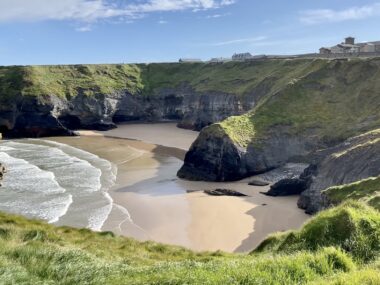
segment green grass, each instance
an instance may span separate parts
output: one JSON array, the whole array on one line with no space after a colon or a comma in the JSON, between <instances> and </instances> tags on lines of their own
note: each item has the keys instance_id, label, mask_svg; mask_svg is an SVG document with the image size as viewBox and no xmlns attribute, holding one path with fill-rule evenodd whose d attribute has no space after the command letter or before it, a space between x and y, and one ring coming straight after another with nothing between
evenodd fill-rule
<instances>
[{"instance_id":1,"label":"green grass","mask_svg":"<svg viewBox=\"0 0 380 285\"><path fill-rule=\"evenodd\" d=\"M283 246L279 251L278 246L248 255L213 252L197 253L180 247L168 246L152 242L138 242L132 239L115 236L110 232L96 233L88 230L54 226L12 215L0 214L0 284L175 284L328 284L353 284L357 281L369 282L379 280L378 251L373 243L375 237L378 245L380 240L378 235L369 236L367 232L362 232L362 236L371 252L371 257L357 253L364 250L358 235L346 235L346 226L342 226L326 231L326 223L333 227L347 222L345 213L349 212L350 219L354 219L354 223L361 223L369 230L379 231L378 214L366 206L353 202L321 214L301 229L303 242L291 241L296 246ZM346 245L359 243L360 251L356 251ZM311 224L324 230L310 230ZM360 211L365 218L356 217ZM320 240L331 240L335 242L320 242ZM337 221L332 223L325 219Z\"/></svg>"},{"instance_id":2,"label":"green grass","mask_svg":"<svg viewBox=\"0 0 380 285\"><path fill-rule=\"evenodd\" d=\"M355 200L359 200L367 203L373 207L380 211L380 177L374 177L344 185L331 187L324 191L323 193L333 205L339 204L346 200L350 199Z\"/></svg>"},{"instance_id":3,"label":"green grass","mask_svg":"<svg viewBox=\"0 0 380 285\"><path fill-rule=\"evenodd\" d=\"M294 73L287 76L286 84L281 85L279 89L274 88L277 92L267 92L252 111L249 117L255 131L251 139L251 143L258 143L273 132L301 136L313 136L315 140L328 144L334 144L348 138L377 128L380 124L380 114L378 110L380 102L379 92L380 88L380 59L372 60L354 60L346 62L328 61L314 61L305 71L302 76L297 77ZM235 118L237 126L239 118ZM273 84L280 83L273 80ZM239 126L235 130L240 131ZM226 134L230 131L226 129ZM234 139L234 135L229 136ZM234 141L239 143L239 139Z\"/></svg>"},{"instance_id":4,"label":"green grass","mask_svg":"<svg viewBox=\"0 0 380 285\"><path fill-rule=\"evenodd\" d=\"M259 62L230 62L221 64L209 63L168 63L134 64L76 65L37 66L0 67L0 97L11 96L16 92L20 94L33 96L52 95L63 97L76 97L80 91L90 95L97 93L107 94L119 91L127 91L134 94L153 96L162 88L171 88L186 85L198 92L222 92L240 96L245 96L254 92L265 96L269 93L273 94L288 84L290 80L300 77L316 65L315 61L305 60L290 61L286 60L270 60Z\"/></svg>"},{"instance_id":5,"label":"green grass","mask_svg":"<svg viewBox=\"0 0 380 285\"><path fill-rule=\"evenodd\" d=\"M352 201L348 201L339 206L320 213L305 224L301 230L278 234L269 237L258 247L257 252L293 252L299 250L307 250L314 251L324 247L332 246L342 248L345 252L349 252L357 261L364 262L374 259L380 255L380 212L362 203Z\"/></svg>"},{"instance_id":6,"label":"green grass","mask_svg":"<svg viewBox=\"0 0 380 285\"><path fill-rule=\"evenodd\" d=\"M378 127L380 123L379 105L380 75L380 59L360 59L343 62L318 59L298 59L296 60L268 60L248 62L208 63L172 63L93 65L27 66L0 67L0 101L11 100L19 95L40 97L54 95L64 98L71 98L81 94L91 96L95 94L110 94L120 92L128 92L137 96L155 96L161 92L163 88L178 88L185 86L194 90L199 94L211 94L218 92L234 95L244 100L247 96L255 96L255 106L248 116L230 118L219 125L232 140L243 147L251 143L258 143L272 133L280 131L292 135L309 136L311 132L315 139L327 143L333 143Z\"/></svg>"}]
</instances>

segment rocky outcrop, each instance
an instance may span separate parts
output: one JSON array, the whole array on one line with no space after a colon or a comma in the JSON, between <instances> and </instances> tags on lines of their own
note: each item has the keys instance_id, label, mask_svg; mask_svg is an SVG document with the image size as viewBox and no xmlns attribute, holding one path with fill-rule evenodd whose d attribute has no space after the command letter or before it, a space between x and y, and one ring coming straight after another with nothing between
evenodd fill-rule
<instances>
[{"instance_id":1,"label":"rocky outcrop","mask_svg":"<svg viewBox=\"0 0 380 285\"><path fill-rule=\"evenodd\" d=\"M257 186L262 187L270 185L270 183L266 181L257 179L255 179L251 180L248 184L248 185L253 186Z\"/></svg>"},{"instance_id":2,"label":"rocky outcrop","mask_svg":"<svg viewBox=\"0 0 380 285\"><path fill-rule=\"evenodd\" d=\"M287 162L304 162L303 157L307 156L316 147L323 144L314 138L291 136L283 133L283 129L280 133L274 128L267 140L258 140L244 147L233 141L219 126L214 125L203 130L186 155L184 164L178 173L179 177L191 180L222 181L235 181L253 175L263 173L282 166Z\"/></svg>"},{"instance_id":3,"label":"rocky outcrop","mask_svg":"<svg viewBox=\"0 0 380 285\"><path fill-rule=\"evenodd\" d=\"M311 165L300 177L308 181L308 189L302 193L297 205L309 213L314 213L323 209L330 205L329 201L323 198L322 191L332 186L348 184L354 182L371 177L376 177L380 175L380 129L352 138L337 146L326 150L318 154L318 158L315 164Z\"/></svg>"},{"instance_id":4,"label":"rocky outcrop","mask_svg":"<svg viewBox=\"0 0 380 285\"><path fill-rule=\"evenodd\" d=\"M39 97L23 96L20 95L7 102L0 102L0 131L4 136L19 137L32 137L47 136L72 135L72 132L63 125L58 118L58 115L64 104L58 97L52 96L43 96Z\"/></svg>"},{"instance_id":5,"label":"rocky outcrop","mask_svg":"<svg viewBox=\"0 0 380 285\"><path fill-rule=\"evenodd\" d=\"M237 180L283 166L287 163L312 163L316 155L321 157L320 150L329 149L349 138L380 127L380 115L378 108L380 101L380 87L378 79L380 75L380 60L373 60L345 61L313 61L312 68L305 68L296 75L294 69L290 68L281 81L272 78L272 85L279 87L267 91L267 95L258 102L252 111L246 115L227 119L232 122L216 124L202 130L199 136L187 154L182 168L178 174L181 178L196 180L224 181ZM247 120L251 130L247 131ZM294 60L291 64L298 64ZM285 82L284 86L280 85Z\"/></svg>"},{"instance_id":6,"label":"rocky outcrop","mask_svg":"<svg viewBox=\"0 0 380 285\"><path fill-rule=\"evenodd\" d=\"M302 192L306 190L307 184L306 180L302 179L296 179L292 178L294 179L283 179L271 186L269 191L265 193L264 194L268 196L285 196L298 195L302 193Z\"/></svg>"},{"instance_id":7,"label":"rocky outcrop","mask_svg":"<svg viewBox=\"0 0 380 285\"><path fill-rule=\"evenodd\" d=\"M4 166L0 163L0 187L2 184L2 182L4 174L6 171Z\"/></svg>"},{"instance_id":8,"label":"rocky outcrop","mask_svg":"<svg viewBox=\"0 0 380 285\"><path fill-rule=\"evenodd\" d=\"M233 190L227 189L216 189L214 190L204 190L204 193L209 195L212 196L230 196L239 197L243 197L248 196L244 194Z\"/></svg>"}]
</instances>

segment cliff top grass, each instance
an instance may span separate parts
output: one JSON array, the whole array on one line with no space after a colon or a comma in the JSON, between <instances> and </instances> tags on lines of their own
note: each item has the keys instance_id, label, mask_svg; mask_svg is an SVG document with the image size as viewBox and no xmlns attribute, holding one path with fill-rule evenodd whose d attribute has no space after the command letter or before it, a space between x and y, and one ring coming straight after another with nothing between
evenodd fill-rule
<instances>
[{"instance_id":1,"label":"cliff top grass","mask_svg":"<svg viewBox=\"0 0 380 285\"><path fill-rule=\"evenodd\" d=\"M177 88L181 86L187 86L198 92L221 92L241 96L256 92L262 92L263 96L268 92L274 92L282 88L291 78L302 76L314 62L310 60L268 60L255 62L202 63L166 63L144 64L115 64L93 65L67 65L45 66L22 66L0 67L0 97L11 97L17 94L32 96L51 95L70 98L76 96L83 91L87 96L99 93L107 94L124 91L134 94L153 96L162 88Z\"/></svg>"},{"instance_id":2,"label":"cliff top grass","mask_svg":"<svg viewBox=\"0 0 380 285\"><path fill-rule=\"evenodd\" d=\"M362 203L352 201L348 201L343 204L335 208L330 209L320 213L314 217L303 226L301 230L273 235L263 241L255 252L292 252L300 250L307 250L314 251L324 247L333 246L342 248L345 252L349 252L357 260L362 261L366 261L377 258L380 253L380 212Z\"/></svg>"},{"instance_id":3,"label":"cliff top grass","mask_svg":"<svg viewBox=\"0 0 380 285\"><path fill-rule=\"evenodd\" d=\"M339 204L348 199L357 200L361 201L366 202L373 207L380 211L380 177L373 177L355 182L354 183L331 187L322 192L327 197L329 201L335 205Z\"/></svg>"},{"instance_id":4,"label":"cliff top grass","mask_svg":"<svg viewBox=\"0 0 380 285\"><path fill-rule=\"evenodd\" d=\"M365 279L379 280L380 276L376 262L363 265L355 261L350 254L334 247L327 247L309 251L303 249L289 253L279 253L273 252L253 255L227 254L219 252L196 253L179 247L164 245L152 242L140 242L127 238L115 236L110 232L98 233L89 230L64 227L56 227L44 223L6 214L0 214L0 284L167 284L310 284L323 284L340 280L351 281L360 279L358 275L365 271ZM364 208L366 215L372 212ZM341 240L337 245L344 244L345 240Z\"/></svg>"},{"instance_id":5,"label":"cliff top grass","mask_svg":"<svg viewBox=\"0 0 380 285\"><path fill-rule=\"evenodd\" d=\"M257 143L260 139L265 138L272 132L279 132L291 135L312 136L318 141L331 145L370 130L377 129L380 125L380 115L379 111L380 105L380 59L368 59L367 60L333 61L317 61L309 62L309 66L299 75L298 72L286 74L279 89L274 88L258 101L251 113L250 118L255 133L251 138L251 143ZM235 129L240 133L239 120L236 116L236 123L229 121L228 125L236 125ZM226 133L230 133L230 131L226 129ZM239 140L234 140L239 144Z\"/></svg>"},{"instance_id":6,"label":"cliff top grass","mask_svg":"<svg viewBox=\"0 0 380 285\"><path fill-rule=\"evenodd\" d=\"M313 135L316 140L332 144L372 129L378 128L380 124L380 80L380 58L341 61L318 59L301 59L287 60L283 59L246 62L208 63L164 63L142 64L85 65L39 66L24 66L0 67L0 100L11 100L18 95L33 96L54 95L65 98L71 98L81 94L91 96L95 94L110 94L118 92L128 92L137 96L156 96L164 88L172 88L182 94L182 87L191 89L201 94L206 93L211 95L216 92L236 95L245 104L245 97L255 98L253 109L248 116L231 118L219 125L234 141L243 146L266 137L272 130L306 136ZM252 126L248 126L247 121L251 122Z\"/></svg>"}]
</instances>

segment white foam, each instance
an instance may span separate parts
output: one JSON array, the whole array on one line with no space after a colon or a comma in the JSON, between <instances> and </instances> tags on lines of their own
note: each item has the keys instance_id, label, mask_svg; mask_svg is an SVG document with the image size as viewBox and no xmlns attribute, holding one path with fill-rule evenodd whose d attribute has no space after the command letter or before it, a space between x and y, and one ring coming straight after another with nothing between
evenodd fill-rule
<instances>
[{"instance_id":1,"label":"white foam","mask_svg":"<svg viewBox=\"0 0 380 285\"><path fill-rule=\"evenodd\" d=\"M68 145L47 140L29 139L28 140L6 141L0 143L0 161L6 164L9 173L4 181L3 191L9 194L6 200L0 196L0 209L6 211L46 220L53 223L58 222L63 216L68 218L63 221L67 224L74 220L74 226L85 227L100 231L113 208L113 200L107 191L116 183L117 168L114 164L96 155Z\"/></svg>"},{"instance_id":2,"label":"white foam","mask_svg":"<svg viewBox=\"0 0 380 285\"><path fill-rule=\"evenodd\" d=\"M9 150L13 150L15 148L5 146L1 146L0 144L0 152L9 151Z\"/></svg>"},{"instance_id":3,"label":"white foam","mask_svg":"<svg viewBox=\"0 0 380 285\"><path fill-rule=\"evenodd\" d=\"M13 157L3 152L0 152L0 161L6 165L7 169L7 174L4 179L2 189L0 193L0 209L3 211L21 214L34 218L43 219L52 222L57 220L64 215L72 202L72 196L66 193L65 189L60 186L55 179L55 175L52 172L43 170L25 160Z\"/></svg>"}]
</instances>

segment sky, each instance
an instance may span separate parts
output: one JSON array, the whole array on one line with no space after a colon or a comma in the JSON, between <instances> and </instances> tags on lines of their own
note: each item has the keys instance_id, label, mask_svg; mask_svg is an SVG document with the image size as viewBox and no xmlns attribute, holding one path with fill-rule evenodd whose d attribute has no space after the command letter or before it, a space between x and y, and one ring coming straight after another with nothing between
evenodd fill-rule
<instances>
[{"instance_id":1,"label":"sky","mask_svg":"<svg viewBox=\"0 0 380 285\"><path fill-rule=\"evenodd\" d=\"M111 63L169 62L176 61L180 58L199 58L205 60L215 57L230 57L233 53L249 52L254 55L265 54L294 54L316 52L323 46L331 46L341 42L348 36L354 36L361 42L380 40L380 0L293 0L289 1L279 0L90 0L0 0L0 65Z\"/></svg>"}]
</instances>

